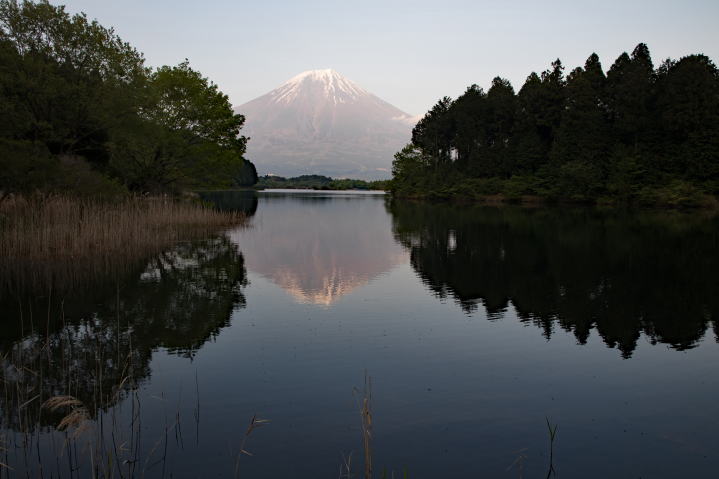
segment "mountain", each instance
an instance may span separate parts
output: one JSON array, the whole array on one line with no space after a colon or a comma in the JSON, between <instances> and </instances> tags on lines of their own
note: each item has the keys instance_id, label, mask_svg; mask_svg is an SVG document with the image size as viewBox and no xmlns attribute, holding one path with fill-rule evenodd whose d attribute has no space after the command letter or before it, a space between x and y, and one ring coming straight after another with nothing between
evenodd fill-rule
<instances>
[{"instance_id":1,"label":"mountain","mask_svg":"<svg viewBox=\"0 0 719 479\"><path fill-rule=\"evenodd\" d=\"M255 164L260 175L271 174L290 176L309 174L367 179L381 179L390 177L392 156L409 142L416 119L360 87L332 69L308 71L301 73L270 92L238 107L236 111L246 116L243 134L250 137L246 157Z\"/></svg>"}]
</instances>

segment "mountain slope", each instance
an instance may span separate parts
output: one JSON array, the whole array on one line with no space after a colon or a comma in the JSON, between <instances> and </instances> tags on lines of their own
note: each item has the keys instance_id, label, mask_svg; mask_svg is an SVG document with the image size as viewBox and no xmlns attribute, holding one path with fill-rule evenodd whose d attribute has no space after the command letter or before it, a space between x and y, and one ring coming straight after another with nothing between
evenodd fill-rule
<instances>
[{"instance_id":1,"label":"mountain slope","mask_svg":"<svg viewBox=\"0 0 719 479\"><path fill-rule=\"evenodd\" d=\"M260 175L271 173L283 176L295 176L303 174L320 174L335 177L351 177L372 179L389 178L392 158L410 139L415 119L360 87L335 71L330 69L303 72L270 92L237 108L237 112L247 116L243 133L251 138L248 143L247 158L255 164Z\"/></svg>"}]
</instances>

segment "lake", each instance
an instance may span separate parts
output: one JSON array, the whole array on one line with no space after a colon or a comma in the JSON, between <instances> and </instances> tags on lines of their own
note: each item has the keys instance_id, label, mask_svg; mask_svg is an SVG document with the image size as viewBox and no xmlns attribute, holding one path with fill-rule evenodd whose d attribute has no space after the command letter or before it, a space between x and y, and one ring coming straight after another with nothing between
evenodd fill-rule
<instances>
[{"instance_id":1,"label":"lake","mask_svg":"<svg viewBox=\"0 0 719 479\"><path fill-rule=\"evenodd\" d=\"M337 478L348 461L355 477L361 477L363 456L360 409L367 374L371 379L374 476L436 478L548 477L550 441L547 423L557 427L552 461L558 477L608 478L712 477L719 468L719 373L719 218L705 212L603 210L598 208L532 208L438 204L393 200L376 193L301 191L209 192L204 197L224 209L239 209L251 216L248 226L197 241L181 243L133 271L67 297L4 298L4 326L0 336L4 386L0 462L0 475L38 477L41 463L44 477L89 477L83 458L92 446L80 440L66 448L68 433L55 429L63 415L41 411L38 398L68 393L87 406L88 423L102 434L117 460L108 467L119 476L156 477ZM32 372L14 367L9 357L51 365ZM270 421L245 435L252 416Z\"/></svg>"}]
</instances>

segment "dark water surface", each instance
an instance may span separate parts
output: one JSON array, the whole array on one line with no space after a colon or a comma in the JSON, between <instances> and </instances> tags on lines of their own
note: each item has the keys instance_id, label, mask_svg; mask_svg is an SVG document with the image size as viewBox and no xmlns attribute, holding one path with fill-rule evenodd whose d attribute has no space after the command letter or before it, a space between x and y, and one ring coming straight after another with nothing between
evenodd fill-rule
<instances>
[{"instance_id":1,"label":"dark water surface","mask_svg":"<svg viewBox=\"0 0 719 479\"><path fill-rule=\"evenodd\" d=\"M546 418L558 426L553 458L559 478L642 478L715 477L719 467L719 343L719 221L705 213L599 211L595 209L503 208L387 201L383 195L311 192L262 192L209 194L222 208L239 208L252 215L250 226L213 238L179 245L113 286L98 285L62 302L63 327L45 311L23 307L23 316L7 302L0 348L30 357L51 357L53 363L25 396L71 394L90 405L100 396L101 409L90 413L107 423L142 416L137 477L229 477L260 478L335 478L350 452L355 476L360 478L362 455L359 413L353 389L362 386L365 370L373 379L375 472L407 469L410 478L547 477L549 444ZM74 474L46 439L65 437L53 429L59 418L41 413L32 458L41 455L45 477ZM19 408L31 408L6 391L25 387L22 374L4 363L3 441L16 444L26 426L14 419ZM16 469L9 477L39 469L14 445L0 459ZM255 414L272 422L251 433L237 467L238 452L249 420ZM127 370L128 357L137 389L119 385ZM74 359L64 359L71 344Z\"/></svg>"}]
</instances>

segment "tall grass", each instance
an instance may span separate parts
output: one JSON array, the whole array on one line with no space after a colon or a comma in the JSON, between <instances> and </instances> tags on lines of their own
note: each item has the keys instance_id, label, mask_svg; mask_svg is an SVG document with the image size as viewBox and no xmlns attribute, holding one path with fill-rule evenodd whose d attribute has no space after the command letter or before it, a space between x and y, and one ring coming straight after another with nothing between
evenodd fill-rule
<instances>
[{"instance_id":1,"label":"tall grass","mask_svg":"<svg viewBox=\"0 0 719 479\"><path fill-rule=\"evenodd\" d=\"M128 477L157 477L159 469L167 468L167 447L172 432L177 443L182 443L179 410L172 422L166 417L162 430L153 431L153 437L142 440L142 421L138 379L135 375L137 352L132 349L129 331L118 335L114 343L102 344L89 321L84 327L68 326L46 338L39 334L33 334L18 342L0 357L0 377L2 384L0 424L3 436L0 446L0 477L91 477L95 478ZM147 439L157 441L151 449Z\"/></svg>"},{"instance_id":2,"label":"tall grass","mask_svg":"<svg viewBox=\"0 0 719 479\"><path fill-rule=\"evenodd\" d=\"M137 356L143 354L133 348L132 329L105 335L93 327L93 321L87 321L81 326L69 325L45 337L40 334L31 334L0 355L0 479L17 477L38 478L156 478L177 477L177 465L174 461L178 454L199 454L200 436L200 405L199 382L195 375L195 404L193 410L196 448L183 437L182 395L181 391L175 412L164 394L148 397L141 393L143 378L142 365ZM241 456L253 456L246 447L254 430L270 422L254 414L241 440L234 464L234 474L226 477L240 477ZM231 453L225 463L209 458L208 474L233 471ZM149 408L142 398L161 400L163 412ZM235 417L227 417L226 421L236 421ZM148 414L153 415L147 425Z\"/></svg>"},{"instance_id":3,"label":"tall grass","mask_svg":"<svg viewBox=\"0 0 719 479\"><path fill-rule=\"evenodd\" d=\"M244 223L245 219L241 213L218 211L207 206L165 197L135 197L113 202L103 202L66 196L36 196L31 198L15 197L3 200L0 204L0 297L5 293L16 294L27 291L41 291L47 294L53 291L74 289L95 279L125 272L131 266L181 240L196 238L220 229Z\"/></svg>"}]
</instances>

